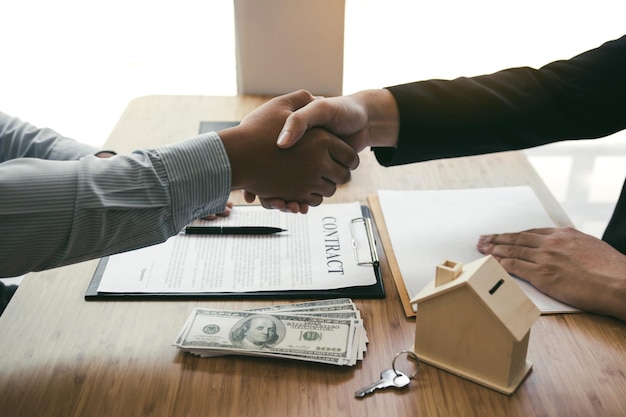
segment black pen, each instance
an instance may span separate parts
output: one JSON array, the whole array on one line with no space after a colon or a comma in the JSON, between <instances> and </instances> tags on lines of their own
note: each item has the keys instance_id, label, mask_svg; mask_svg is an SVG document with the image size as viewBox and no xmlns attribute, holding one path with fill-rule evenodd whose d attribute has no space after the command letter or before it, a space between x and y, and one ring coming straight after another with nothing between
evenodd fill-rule
<instances>
[{"instance_id":1,"label":"black pen","mask_svg":"<svg viewBox=\"0 0 626 417\"><path fill-rule=\"evenodd\" d=\"M184 229L186 234L218 235L260 235L280 233L286 231L285 229L274 227L252 226L239 226L235 227L219 226L215 227L203 226L188 226Z\"/></svg>"}]
</instances>

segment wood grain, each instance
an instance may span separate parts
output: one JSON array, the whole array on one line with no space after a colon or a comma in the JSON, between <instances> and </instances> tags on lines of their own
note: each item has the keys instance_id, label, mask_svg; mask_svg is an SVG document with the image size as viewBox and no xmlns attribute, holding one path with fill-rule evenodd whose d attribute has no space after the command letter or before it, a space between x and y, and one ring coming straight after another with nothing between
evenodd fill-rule
<instances>
[{"instance_id":1,"label":"wood grain","mask_svg":"<svg viewBox=\"0 0 626 417\"><path fill-rule=\"evenodd\" d=\"M531 374L511 398L425 364L406 391L386 390L360 400L353 397L356 390L378 378L381 371L389 367L394 354L413 345L415 320L406 317L378 238L382 272L388 296L381 300L355 300L363 315L370 342L364 361L352 368L291 361L241 357L202 359L180 353L170 344L194 306L238 309L283 302L275 300L149 301L84 302L83 296L97 262L91 261L27 276L0 320L0 414L4 416L234 416L374 416L626 416L626 324L610 318L584 314L542 316L532 328L527 358L534 364ZM348 184L327 201L362 201L377 189L450 188L531 184L558 224L569 224L569 220L520 152L436 161L393 168L380 168L368 150L361 153L361 166ZM266 99L249 97L151 96L131 101L106 145L122 152L169 143L196 134L200 120L238 120Z\"/></svg>"}]
</instances>

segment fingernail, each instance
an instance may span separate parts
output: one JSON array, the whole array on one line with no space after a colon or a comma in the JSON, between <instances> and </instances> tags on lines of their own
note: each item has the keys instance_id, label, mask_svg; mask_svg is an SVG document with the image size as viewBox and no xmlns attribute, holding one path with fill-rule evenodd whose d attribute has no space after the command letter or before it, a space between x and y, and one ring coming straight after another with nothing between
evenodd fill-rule
<instances>
[{"instance_id":1,"label":"fingernail","mask_svg":"<svg viewBox=\"0 0 626 417\"><path fill-rule=\"evenodd\" d=\"M289 131L285 130L283 131L281 131L277 140L277 145L281 146L282 145L286 144L286 143L289 138Z\"/></svg>"}]
</instances>

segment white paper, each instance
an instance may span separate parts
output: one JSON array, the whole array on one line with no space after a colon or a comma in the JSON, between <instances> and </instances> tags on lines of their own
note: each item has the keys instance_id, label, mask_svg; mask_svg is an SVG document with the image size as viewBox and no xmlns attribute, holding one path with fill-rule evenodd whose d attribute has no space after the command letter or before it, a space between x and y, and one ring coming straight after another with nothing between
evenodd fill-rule
<instances>
[{"instance_id":1,"label":"white paper","mask_svg":"<svg viewBox=\"0 0 626 417\"><path fill-rule=\"evenodd\" d=\"M236 206L230 216L212 221L196 221L193 225L222 226L270 226L284 228L288 231L272 235L243 236L223 235L187 235L183 232L162 244L116 255L109 258L98 289L99 292L120 293L149 293L244 292L298 290L318 290L371 285L377 281L371 265L361 266L356 264L351 227L352 219L362 217L361 206L357 202L344 204L323 204L317 207L312 207L307 215L285 213L275 210L267 210L259 206Z\"/></svg>"},{"instance_id":2,"label":"white paper","mask_svg":"<svg viewBox=\"0 0 626 417\"><path fill-rule=\"evenodd\" d=\"M533 228L554 227L555 223L548 215L532 189L527 186L471 189L394 191L379 190L378 195L385 222L397 262L410 299L414 297L427 283L434 279L437 265L447 259L457 262L468 263L484 256L475 248L480 235L509 232L517 232ZM542 313L572 312L577 310L545 295L526 282L514 277Z\"/></svg>"}]
</instances>

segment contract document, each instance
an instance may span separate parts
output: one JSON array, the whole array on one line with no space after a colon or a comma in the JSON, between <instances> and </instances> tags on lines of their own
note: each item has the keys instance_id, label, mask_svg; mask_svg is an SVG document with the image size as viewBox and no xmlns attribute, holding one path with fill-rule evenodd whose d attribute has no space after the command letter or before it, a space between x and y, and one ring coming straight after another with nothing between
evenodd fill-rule
<instances>
[{"instance_id":1,"label":"contract document","mask_svg":"<svg viewBox=\"0 0 626 417\"><path fill-rule=\"evenodd\" d=\"M257 235L187 234L183 231L161 244L111 256L103 260L96 273L98 294L167 293L250 293L284 291L304 291L379 286L377 260L372 258L368 218L363 217L362 208L358 202L343 204L325 204L311 208L307 215L285 213L275 210L267 210L259 206L236 206L230 216L211 221L198 220L191 225L203 227L238 227L247 226L285 228L285 232Z\"/></svg>"}]
</instances>

